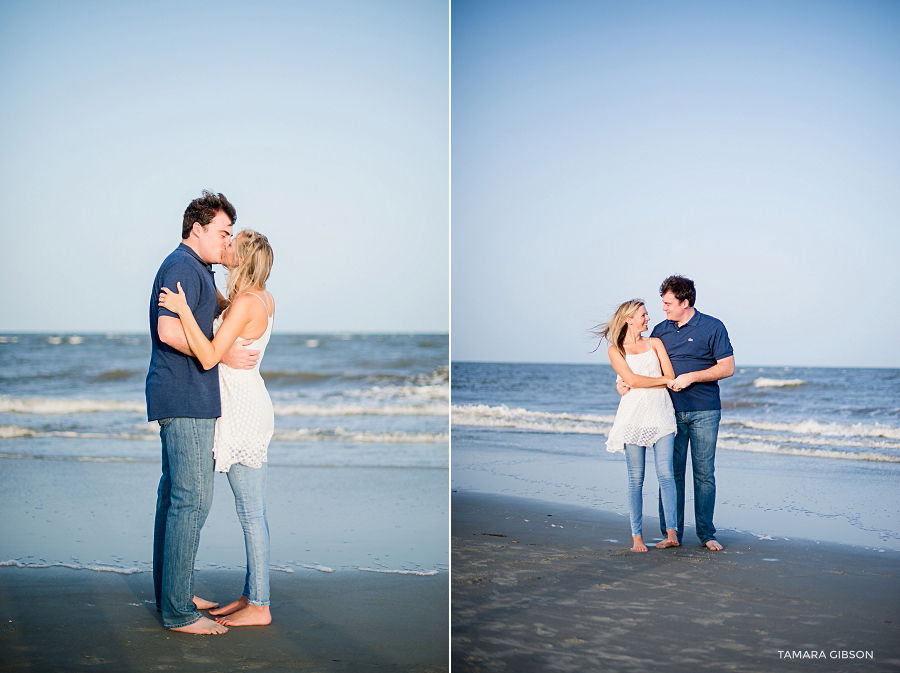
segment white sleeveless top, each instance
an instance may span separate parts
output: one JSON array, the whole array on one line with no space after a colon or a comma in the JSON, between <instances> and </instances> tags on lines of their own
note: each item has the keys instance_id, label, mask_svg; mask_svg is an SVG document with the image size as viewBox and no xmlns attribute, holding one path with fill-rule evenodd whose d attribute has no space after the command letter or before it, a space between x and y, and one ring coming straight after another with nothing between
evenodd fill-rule
<instances>
[{"instance_id":1,"label":"white sleeveless top","mask_svg":"<svg viewBox=\"0 0 900 673\"><path fill-rule=\"evenodd\" d=\"M629 444L650 447L660 438L676 431L674 410L667 388L632 388L628 393L621 397L614 423L610 431L606 447L609 452L624 452L624 445ZM633 374L650 377L662 377L660 364L653 347L641 354L626 354L625 359Z\"/></svg>"},{"instance_id":2,"label":"white sleeveless top","mask_svg":"<svg viewBox=\"0 0 900 673\"><path fill-rule=\"evenodd\" d=\"M273 406L259 371L260 365L272 332L273 316L269 316L264 334L247 347L252 350L259 350L259 359L254 367L248 370L232 369L220 363L218 367L221 403L221 415L216 422L213 449L216 471L227 472L233 464L240 463L249 467L258 468L267 460L267 448L274 431L274 417ZM224 321L221 314L214 322L214 334ZM246 292L258 298L264 305L268 316L268 308L263 298L254 293Z\"/></svg>"}]
</instances>

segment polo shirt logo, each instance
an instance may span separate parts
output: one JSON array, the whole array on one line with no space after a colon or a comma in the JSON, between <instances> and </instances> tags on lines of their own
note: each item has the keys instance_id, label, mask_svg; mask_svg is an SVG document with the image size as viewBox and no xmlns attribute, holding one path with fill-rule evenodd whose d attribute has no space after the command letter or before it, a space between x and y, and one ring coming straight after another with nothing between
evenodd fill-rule
<instances>
[{"instance_id":1,"label":"polo shirt logo","mask_svg":"<svg viewBox=\"0 0 900 673\"><path fill-rule=\"evenodd\" d=\"M688 338L688 341L691 342L694 340L692 338Z\"/></svg>"}]
</instances>

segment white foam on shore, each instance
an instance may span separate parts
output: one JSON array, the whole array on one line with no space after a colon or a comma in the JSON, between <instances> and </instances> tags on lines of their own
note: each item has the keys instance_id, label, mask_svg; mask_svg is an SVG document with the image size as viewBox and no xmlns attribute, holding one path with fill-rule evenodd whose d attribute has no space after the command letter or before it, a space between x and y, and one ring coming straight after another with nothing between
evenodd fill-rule
<instances>
[{"instance_id":1,"label":"white foam on shore","mask_svg":"<svg viewBox=\"0 0 900 673\"><path fill-rule=\"evenodd\" d=\"M348 431L341 428L329 429L309 429L304 428L295 430L283 429L276 429L273 439L281 441L323 441L336 440L360 443L439 443L449 441L449 435L445 433L412 433L400 432L382 433L362 431Z\"/></svg>"},{"instance_id":2,"label":"white foam on shore","mask_svg":"<svg viewBox=\"0 0 900 673\"><path fill-rule=\"evenodd\" d=\"M305 568L327 573L335 572L334 569L327 566L316 564L311 564L297 563L295 564Z\"/></svg>"},{"instance_id":3,"label":"white foam on shore","mask_svg":"<svg viewBox=\"0 0 900 673\"><path fill-rule=\"evenodd\" d=\"M145 403L120 400L86 399L76 398L18 398L4 395L0 395L0 412L7 413L50 414L68 414L123 411L146 413Z\"/></svg>"},{"instance_id":4,"label":"white foam on shore","mask_svg":"<svg viewBox=\"0 0 900 673\"><path fill-rule=\"evenodd\" d=\"M856 453L822 449L808 448L796 446L789 446L759 442L746 442L727 440L719 440L716 448L723 449L745 451L749 452L812 457L879 462L900 463L900 456L868 452L860 452Z\"/></svg>"},{"instance_id":5,"label":"white foam on shore","mask_svg":"<svg viewBox=\"0 0 900 673\"><path fill-rule=\"evenodd\" d=\"M449 441L449 435L445 433L367 432L369 431L350 431L339 428L330 429L302 428L300 429L276 429L272 439L276 441L341 441L359 443L443 443ZM106 433L63 431L41 432L14 425L0 426L0 439L39 438L53 437L73 439L110 439L159 441L158 427L155 423L148 426L147 431L139 434L129 433Z\"/></svg>"},{"instance_id":6,"label":"white foam on shore","mask_svg":"<svg viewBox=\"0 0 900 673\"><path fill-rule=\"evenodd\" d=\"M286 404L274 404L275 415L280 416L302 415L315 416L344 416L367 415L380 415L395 416L402 415L419 416L423 415L434 416L446 416L448 412L448 405L444 403L428 403L409 405L377 406L349 405L332 405Z\"/></svg>"},{"instance_id":7,"label":"white foam on shore","mask_svg":"<svg viewBox=\"0 0 900 673\"><path fill-rule=\"evenodd\" d=\"M72 398L22 398L0 395L0 413L40 414L57 415L128 411L142 414L146 413L145 402L118 400ZM424 402L419 404L370 406L351 404L324 405L306 404L273 404L275 415L284 416L302 415L315 416L354 416L358 415L417 416L447 416L449 409L448 404L437 402ZM446 399L435 395L433 399Z\"/></svg>"},{"instance_id":8,"label":"white foam on shore","mask_svg":"<svg viewBox=\"0 0 900 673\"><path fill-rule=\"evenodd\" d=\"M839 437L869 437L895 439L900 439L900 428L876 423L872 425L867 425L860 423L853 424L823 423L813 420L806 420L798 422L778 422L731 419L724 419L720 425L738 425L752 429L793 433L797 434Z\"/></svg>"},{"instance_id":9,"label":"white foam on shore","mask_svg":"<svg viewBox=\"0 0 900 673\"><path fill-rule=\"evenodd\" d=\"M794 387L802 385L806 383L806 381L799 379L778 379L759 377L752 382L752 386L760 388L771 387Z\"/></svg>"},{"instance_id":10,"label":"white foam on shore","mask_svg":"<svg viewBox=\"0 0 900 673\"><path fill-rule=\"evenodd\" d=\"M422 576L431 576L439 574L439 571L435 570L426 571L408 570L386 569L377 569L360 567L358 570L364 572L369 572L389 574L411 575Z\"/></svg>"},{"instance_id":11,"label":"white foam on shore","mask_svg":"<svg viewBox=\"0 0 900 673\"><path fill-rule=\"evenodd\" d=\"M451 405L451 417L453 425L466 425L486 427L508 427L543 432L607 435L615 416L530 411L523 408L510 408L505 405L496 406L482 405Z\"/></svg>"},{"instance_id":12,"label":"white foam on shore","mask_svg":"<svg viewBox=\"0 0 900 673\"><path fill-rule=\"evenodd\" d=\"M135 567L127 568L112 566L86 565L74 563L61 563L63 562L49 563L23 562L13 559L4 562L0 562L0 567L8 567L12 566L20 568L40 568L63 567L78 570L86 570L98 572L111 572L125 575L140 573L145 571Z\"/></svg>"},{"instance_id":13,"label":"white foam on shore","mask_svg":"<svg viewBox=\"0 0 900 673\"><path fill-rule=\"evenodd\" d=\"M383 400L397 398L420 398L436 400L450 400L450 387L446 384L440 385L414 385L392 386L375 386L368 388L343 391L343 396L353 398L366 398Z\"/></svg>"}]
</instances>

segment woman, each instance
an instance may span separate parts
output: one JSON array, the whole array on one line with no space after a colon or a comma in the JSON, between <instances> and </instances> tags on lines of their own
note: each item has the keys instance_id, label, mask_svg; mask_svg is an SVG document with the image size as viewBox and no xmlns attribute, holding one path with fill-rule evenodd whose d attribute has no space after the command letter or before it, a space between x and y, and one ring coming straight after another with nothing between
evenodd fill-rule
<instances>
[{"instance_id":1,"label":"woman","mask_svg":"<svg viewBox=\"0 0 900 673\"><path fill-rule=\"evenodd\" d=\"M632 389L621 397L614 423L607 442L607 452L624 451L629 478L629 503L633 544L631 551L648 552L642 538L642 493L646 447L653 448L664 514L667 525L667 538L655 544L660 549L679 546L675 526L676 494L673 471L674 436L676 428L674 410L666 386L676 378L667 353L660 339L643 337L642 333L647 330L649 319L643 300L635 299L621 304L608 323L598 326L595 335L609 342L608 355L616 374Z\"/></svg>"},{"instance_id":2,"label":"woman","mask_svg":"<svg viewBox=\"0 0 900 673\"><path fill-rule=\"evenodd\" d=\"M273 254L266 237L252 230L243 230L237 234L226 253L225 266L229 268L226 309L214 322L214 337L212 342L206 339L189 308L180 284L175 293L163 286L158 304L177 314L181 320L189 346L205 370L214 367L238 338L254 340L248 347L259 351L259 360L252 370L235 370L221 364L218 368L221 400L221 417L217 419L213 449L216 471L227 472L244 534L247 557L247 570L243 594L239 599L210 613L226 626L264 625L271 623L269 603L269 533L265 515L266 453L274 428L273 407L258 368L272 331L275 301L265 288L273 261Z\"/></svg>"}]
</instances>

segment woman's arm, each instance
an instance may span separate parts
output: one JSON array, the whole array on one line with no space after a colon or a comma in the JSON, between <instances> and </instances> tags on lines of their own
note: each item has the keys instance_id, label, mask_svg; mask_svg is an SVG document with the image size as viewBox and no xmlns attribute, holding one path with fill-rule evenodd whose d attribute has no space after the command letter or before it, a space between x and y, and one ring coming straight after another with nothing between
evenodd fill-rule
<instances>
[{"instance_id":1,"label":"woman's arm","mask_svg":"<svg viewBox=\"0 0 900 673\"><path fill-rule=\"evenodd\" d=\"M663 376L669 379L675 379L675 374L666 350L662 341L658 338L650 337L651 344L654 349L659 360Z\"/></svg>"},{"instance_id":2,"label":"woman's arm","mask_svg":"<svg viewBox=\"0 0 900 673\"><path fill-rule=\"evenodd\" d=\"M222 358L249 323L253 316L248 301L236 301L230 308L212 342L207 339L200 328L188 305L180 284L177 284L178 292L174 292L163 286L159 301L160 305L179 315L188 344L206 371L216 365Z\"/></svg>"},{"instance_id":3,"label":"woman's arm","mask_svg":"<svg viewBox=\"0 0 900 673\"><path fill-rule=\"evenodd\" d=\"M629 367L625 359L614 346L610 346L608 350L608 354L613 367L616 372L629 387L636 388L648 388L665 387L672 380L665 377L650 377L634 374Z\"/></svg>"}]
</instances>

